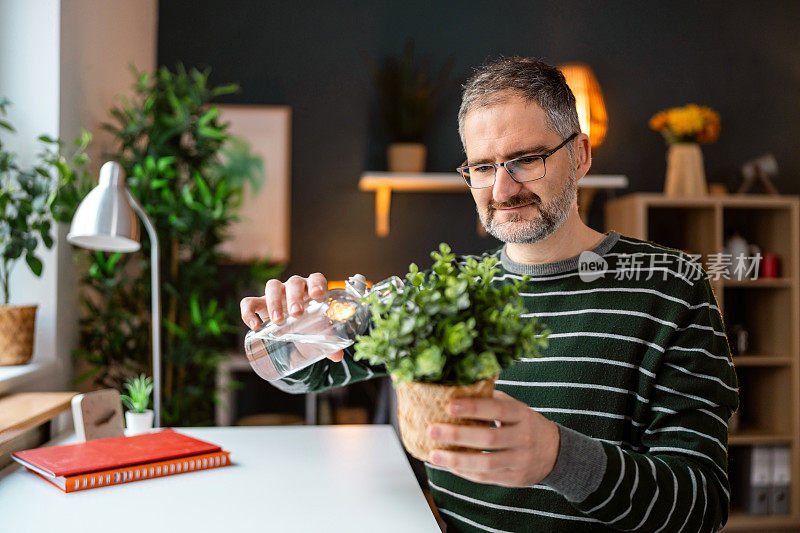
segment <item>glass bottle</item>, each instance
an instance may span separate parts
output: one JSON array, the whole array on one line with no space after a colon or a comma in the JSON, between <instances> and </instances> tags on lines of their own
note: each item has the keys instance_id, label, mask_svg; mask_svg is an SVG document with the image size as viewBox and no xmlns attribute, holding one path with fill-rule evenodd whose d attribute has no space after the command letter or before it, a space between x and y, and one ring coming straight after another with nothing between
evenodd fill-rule
<instances>
[{"instance_id":1,"label":"glass bottle","mask_svg":"<svg viewBox=\"0 0 800 533\"><path fill-rule=\"evenodd\" d=\"M402 291L403 283L399 277L390 277L368 289L364 275L357 274L345 282L345 289L329 289L326 301L309 300L301 316L287 318L278 325L267 319L259 328L249 331L245 338L245 351L250 364L258 375L268 381L278 380L315 363L336 352L352 345L357 335L364 334L370 319L369 304L361 299L373 293L378 293L381 301L390 296L392 286Z\"/></svg>"}]
</instances>

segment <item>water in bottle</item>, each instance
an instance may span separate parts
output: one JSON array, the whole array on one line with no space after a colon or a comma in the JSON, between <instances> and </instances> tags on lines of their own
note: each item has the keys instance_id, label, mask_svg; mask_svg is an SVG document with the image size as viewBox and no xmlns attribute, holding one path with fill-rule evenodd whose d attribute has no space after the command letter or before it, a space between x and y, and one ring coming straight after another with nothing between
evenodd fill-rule
<instances>
[{"instance_id":1,"label":"water in bottle","mask_svg":"<svg viewBox=\"0 0 800 533\"><path fill-rule=\"evenodd\" d=\"M395 276L377 284L368 291L364 276L359 274L347 280L345 289L329 290L327 299L323 302L309 301L302 315L288 318L279 325L268 320L259 328L248 333L245 339L245 351L252 367L260 377L269 381L280 379L311 365L336 352L352 345L357 335L363 334L369 324L369 308L362 298L375 291L386 298L392 286L402 290L402 281Z\"/></svg>"}]
</instances>

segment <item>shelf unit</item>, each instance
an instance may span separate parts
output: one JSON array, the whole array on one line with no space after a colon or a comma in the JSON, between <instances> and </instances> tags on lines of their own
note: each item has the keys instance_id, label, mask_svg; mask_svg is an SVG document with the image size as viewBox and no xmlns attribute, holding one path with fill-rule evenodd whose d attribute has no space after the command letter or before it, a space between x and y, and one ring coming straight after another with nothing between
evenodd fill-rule
<instances>
[{"instance_id":1,"label":"shelf unit","mask_svg":"<svg viewBox=\"0 0 800 533\"><path fill-rule=\"evenodd\" d=\"M359 181L359 190L367 192L375 192L375 233L382 238L388 235L392 192L431 193L464 193L470 191L458 173L401 173L369 171L362 174ZM579 193L579 211L585 221L592 199L598 190L607 189L611 190L628 188L628 178L623 175L587 175L578 181ZM479 233L485 234L479 221L478 222Z\"/></svg>"},{"instance_id":2,"label":"shelf unit","mask_svg":"<svg viewBox=\"0 0 800 533\"><path fill-rule=\"evenodd\" d=\"M800 199L796 196L734 194L691 198L671 197L660 194L638 193L609 200L605 207L606 229L614 229L624 235L647 240L694 254L700 254L705 267L708 255L722 252L726 235L735 228L748 242L757 244L763 253L777 253L780 264L780 277L772 279L739 280L712 279L712 287L726 324L743 323L750 334L749 352L733 356L740 387L740 429L729 435L729 448L768 444L790 445L792 466L791 506L789 515L750 515L736 508L736 492L732 493L732 511L724 531L800 530ZM735 472L731 469L731 483L735 488Z\"/></svg>"}]
</instances>

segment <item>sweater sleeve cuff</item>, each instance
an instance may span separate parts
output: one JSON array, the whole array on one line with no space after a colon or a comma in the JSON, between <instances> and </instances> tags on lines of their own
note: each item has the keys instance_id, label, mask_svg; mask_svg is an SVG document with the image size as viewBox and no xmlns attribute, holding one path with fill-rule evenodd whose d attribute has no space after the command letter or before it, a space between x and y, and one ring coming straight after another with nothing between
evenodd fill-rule
<instances>
[{"instance_id":1,"label":"sweater sleeve cuff","mask_svg":"<svg viewBox=\"0 0 800 533\"><path fill-rule=\"evenodd\" d=\"M555 465L550 474L542 480L541 484L551 487L560 493L570 502L578 503L584 500L599 487L605 473L607 462L606 454L601 442L557 423L560 434L560 446Z\"/></svg>"}]
</instances>

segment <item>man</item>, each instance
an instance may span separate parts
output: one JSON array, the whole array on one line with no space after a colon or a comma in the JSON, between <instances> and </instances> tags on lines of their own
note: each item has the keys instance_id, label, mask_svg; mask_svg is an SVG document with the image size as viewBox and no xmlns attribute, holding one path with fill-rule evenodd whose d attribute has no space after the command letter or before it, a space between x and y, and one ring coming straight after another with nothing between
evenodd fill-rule
<instances>
[{"instance_id":1,"label":"man","mask_svg":"<svg viewBox=\"0 0 800 533\"><path fill-rule=\"evenodd\" d=\"M728 520L730 491L727 473L727 421L738 405L737 382L720 313L704 271L685 253L615 233L600 234L582 223L577 210L577 183L591 167L589 137L580 132L574 97L560 72L546 63L514 56L497 60L479 69L466 83L459 115L459 130L468 161L459 169L470 187L481 219L487 231L506 244L491 253L502 261L495 284L527 274L532 278L523 292L528 312L520 319L535 316L551 328L550 345L540 358L524 360L501 373L493 399L452 401L448 409L458 417L499 421L494 427L468 427L440 424L428 428L434 440L475 450L464 452L433 451L426 466L432 494L451 531L717 531ZM242 300L243 321L301 314L304 294L324 298L326 279L319 273L305 278L294 276L284 285L272 279L267 285L265 297ZM353 361L349 350L286 378L277 386L291 392L319 390L371 377L381 370Z\"/></svg>"}]
</instances>

